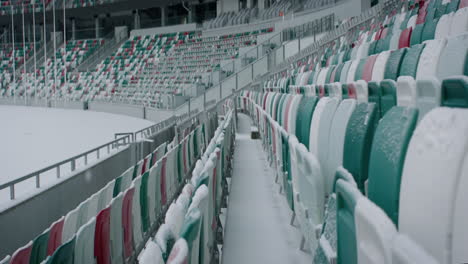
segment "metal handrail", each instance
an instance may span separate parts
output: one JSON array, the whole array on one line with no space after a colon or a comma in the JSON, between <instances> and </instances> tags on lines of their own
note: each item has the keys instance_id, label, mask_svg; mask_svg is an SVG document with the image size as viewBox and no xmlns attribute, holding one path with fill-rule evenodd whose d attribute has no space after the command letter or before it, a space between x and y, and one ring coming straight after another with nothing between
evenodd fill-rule
<instances>
[{"instance_id":1,"label":"metal handrail","mask_svg":"<svg viewBox=\"0 0 468 264\"><path fill-rule=\"evenodd\" d=\"M15 200L15 185L35 177L36 179L36 188L40 188L40 177L42 173L56 169L56 177L60 179L61 175L60 166L70 163L71 171L72 172L76 170L76 161L81 158L84 158L85 162L85 167L88 163L88 156L93 153L97 153L96 154L97 159L100 159L100 153L101 149L105 148L108 154L110 154L111 149L117 149L121 146L125 146L131 143L131 139L130 135L126 135L128 136L121 137L87 151L72 157L56 163L41 169L28 174L22 177L0 185L0 190L8 188L10 189L10 200Z\"/></svg>"}]
</instances>

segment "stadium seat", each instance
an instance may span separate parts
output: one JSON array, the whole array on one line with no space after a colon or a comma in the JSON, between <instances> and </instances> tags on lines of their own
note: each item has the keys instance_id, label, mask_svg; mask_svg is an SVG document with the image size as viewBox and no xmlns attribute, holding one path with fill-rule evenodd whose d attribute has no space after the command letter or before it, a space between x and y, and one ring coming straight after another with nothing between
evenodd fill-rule
<instances>
[{"instance_id":1,"label":"stadium seat","mask_svg":"<svg viewBox=\"0 0 468 264\"><path fill-rule=\"evenodd\" d=\"M422 248L407 236L401 233L397 233L393 240L390 244L391 244L391 263L396 264L404 264L421 263L436 264L440 262L438 262Z\"/></svg>"},{"instance_id":2,"label":"stadium seat","mask_svg":"<svg viewBox=\"0 0 468 264\"><path fill-rule=\"evenodd\" d=\"M377 58L374 64L374 67L372 71L372 81L382 81L384 78L385 70L387 61L391 53L391 51L385 51L381 53L377 55L376 54Z\"/></svg>"},{"instance_id":3,"label":"stadium seat","mask_svg":"<svg viewBox=\"0 0 468 264\"><path fill-rule=\"evenodd\" d=\"M384 79L396 80L398 76L404 56L405 55L407 50L406 48L402 48L391 52L386 64L384 76Z\"/></svg>"},{"instance_id":4,"label":"stadium seat","mask_svg":"<svg viewBox=\"0 0 468 264\"><path fill-rule=\"evenodd\" d=\"M370 153L372 141L377 123L379 119L377 108L374 103L359 103L356 107L350 118L346 131L343 155L343 166L354 178L359 189L364 193L364 183L367 179Z\"/></svg>"},{"instance_id":5,"label":"stadium seat","mask_svg":"<svg viewBox=\"0 0 468 264\"><path fill-rule=\"evenodd\" d=\"M343 160L343 151L346 132L347 127L350 117L355 109L356 105L356 100L352 99L344 99L338 106L332 120L328 145L328 158L325 159L326 163L322 164L322 172L324 176L325 180L325 187L326 193L332 192L333 182L335 177L336 169L340 166L342 166Z\"/></svg>"},{"instance_id":6,"label":"stadium seat","mask_svg":"<svg viewBox=\"0 0 468 264\"><path fill-rule=\"evenodd\" d=\"M77 226L79 206L78 208L77 206L76 208L72 210L65 216L61 241L65 242L69 240L70 238L74 236L77 230L78 224Z\"/></svg>"},{"instance_id":7,"label":"stadium seat","mask_svg":"<svg viewBox=\"0 0 468 264\"><path fill-rule=\"evenodd\" d=\"M96 263L99 264L105 263L106 264L112 263L111 256L110 247L110 217L111 209L110 207L106 207L99 212L96 217L96 221L94 239L94 255L96 259Z\"/></svg>"},{"instance_id":8,"label":"stadium seat","mask_svg":"<svg viewBox=\"0 0 468 264\"><path fill-rule=\"evenodd\" d=\"M198 263L199 248L199 244L198 244L200 236L201 217L201 213L198 208L194 208L190 211L189 211L185 217L184 223L180 232L180 237L186 240L188 245L189 253L189 263Z\"/></svg>"},{"instance_id":9,"label":"stadium seat","mask_svg":"<svg viewBox=\"0 0 468 264\"><path fill-rule=\"evenodd\" d=\"M142 223L141 214L140 197L141 181L142 177L137 177L134 181L133 179L132 187L134 188L134 192L132 202L132 221L133 228L132 228L134 247L138 249L141 245L142 247L143 239Z\"/></svg>"},{"instance_id":10,"label":"stadium seat","mask_svg":"<svg viewBox=\"0 0 468 264\"><path fill-rule=\"evenodd\" d=\"M315 97L303 97L299 105L297 110L296 125L296 135L299 141L306 146L309 146L310 126L314 112L315 106L317 105L318 99Z\"/></svg>"},{"instance_id":11,"label":"stadium seat","mask_svg":"<svg viewBox=\"0 0 468 264\"><path fill-rule=\"evenodd\" d=\"M161 264L165 263L162 257L162 253L160 247L155 242L150 239L146 244L144 249L138 257L138 263L143 264L150 264L154 263L157 264Z\"/></svg>"},{"instance_id":12,"label":"stadium seat","mask_svg":"<svg viewBox=\"0 0 468 264\"><path fill-rule=\"evenodd\" d=\"M380 113L381 105L380 103L381 99L381 88L379 82L372 81L368 83L368 102L370 103L374 103L376 104L377 112L379 119L381 116L381 111Z\"/></svg>"},{"instance_id":13,"label":"stadium seat","mask_svg":"<svg viewBox=\"0 0 468 264\"><path fill-rule=\"evenodd\" d=\"M388 110L389 110L394 106L397 104L397 99L396 88L397 86L395 81L391 80L385 80L380 83L381 89L381 115L384 116Z\"/></svg>"},{"instance_id":14,"label":"stadium seat","mask_svg":"<svg viewBox=\"0 0 468 264\"><path fill-rule=\"evenodd\" d=\"M398 211L400 192L400 187L401 177L408 145L416 125L418 112L415 108L410 108L398 106L390 109L381 119L376 129L370 155L368 177L368 198L380 207L397 226L398 224Z\"/></svg>"},{"instance_id":15,"label":"stadium seat","mask_svg":"<svg viewBox=\"0 0 468 264\"><path fill-rule=\"evenodd\" d=\"M99 192L97 192L90 197L87 204L87 208L88 214L85 223L90 219L93 217L95 217L99 211L98 209L99 203L99 199L100 197Z\"/></svg>"},{"instance_id":16,"label":"stadium seat","mask_svg":"<svg viewBox=\"0 0 468 264\"><path fill-rule=\"evenodd\" d=\"M184 215L186 214L186 210L179 204L175 203L172 203L169 208L166 214L165 219L165 223L168 224L171 229L173 234L178 238L178 236L180 233L180 231L184 222Z\"/></svg>"},{"instance_id":17,"label":"stadium seat","mask_svg":"<svg viewBox=\"0 0 468 264\"><path fill-rule=\"evenodd\" d=\"M355 214L356 205L360 202L361 199L365 199L364 197L354 185L342 179L338 179L336 183L337 210L336 215L337 243L337 263L358 263L356 235Z\"/></svg>"},{"instance_id":18,"label":"stadium seat","mask_svg":"<svg viewBox=\"0 0 468 264\"><path fill-rule=\"evenodd\" d=\"M30 262L32 254L32 250L33 242L30 241L29 243L22 247L18 249L13 253L11 258L9 261L10 264L25 264L32 263L34 262Z\"/></svg>"},{"instance_id":19,"label":"stadium seat","mask_svg":"<svg viewBox=\"0 0 468 264\"><path fill-rule=\"evenodd\" d=\"M94 241L95 231L96 219L94 216L89 222L80 227L77 232L76 235L74 255L74 263L95 263L94 250Z\"/></svg>"},{"instance_id":20,"label":"stadium seat","mask_svg":"<svg viewBox=\"0 0 468 264\"><path fill-rule=\"evenodd\" d=\"M59 247L57 249L53 255L48 259L46 263L49 264L73 264L74 262L75 246L75 237L72 238Z\"/></svg>"},{"instance_id":21,"label":"stadium seat","mask_svg":"<svg viewBox=\"0 0 468 264\"><path fill-rule=\"evenodd\" d=\"M422 23L423 24L418 24L415 26L411 35L410 44L411 48L413 46L421 43L422 31L423 33L424 24Z\"/></svg>"},{"instance_id":22,"label":"stadium seat","mask_svg":"<svg viewBox=\"0 0 468 264\"><path fill-rule=\"evenodd\" d=\"M166 263L169 264L182 264L189 263L189 259L190 260L188 243L185 239L181 238L182 239L177 240L173 247L171 252ZM192 260L190 263L199 263L197 262Z\"/></svg>"},{"instance_id":23,"label":"stadium seat","mask_svg":"<svg viewBox=\"0 0 468 264\"><path fill-rule=\"evenodd\" d=\"M429 19L431 20L426 20L426 21L424 25L423 31L421 35L421 42L423 42L427 40L431 40L435 39L435 34L439 19Z\"/></svg>"},{"instance_id":24,"label":"stadium seat","mask_svg":"<svg viewBox=\"0 0 468 264\"><path fill-rule=\"evenodd\" d=\"M126 261L132 255L133 249L133 236L132 213L132 208L133 202L134 188L128 188L125 192L123 197L122 206L122 212L123 244L124 260Z\"/></svg>"},{"instance_id":25,"label":"stadium seat","mask_svg":"<svg viewBox=\"0 0 468 264\"><path fill-rule=\"evenodd\" d=\"M448 39L447 44L441 53L439 63L438 63L436 75L439 80L442 80L448 77L459 75L464 75L464 69L465 67L468 42L468 34L464 34Z\"/></svg>"},{"instance_id":26,"label":"stadium seat","mask_svg":"<svg viewBox=\"0 0 468 264\"><path fill-rule=\"evenodd\" d=\"M401 76L398 78L397 85L397 104L398 106L409 107L416 107L417 89L416 85L416 81L412 77L408 76Z\"/></svg>"},{"instance_id":27,"label":"stadium seat","mask_svg":"<svg viewBox=\"0 0 468 264\"><path fill-rule=\"evenodd\" d=\"M441 105L441 83L435 78L427 79L417 80L416 85L417 85L416 94L416 105L419 111L418 119L419 121L431 110Z\"/></svg>"},{"instance_id":28,"label":"stadium seat","mask_svg":"<svg viewBox=\"0 0 468 264\"><path fill-rule=\"evenodd\" d=\"M409 27L407 28L401 32L401 33L398 44L398 49L400 49L405 48L410 46L410 42L412 31L412 27Z\"/></svg>"},{"instance_id":29,"label":"stadium seat","mask_svg":"<svg viewBox=\"0 0 468 264\"><path fill-rule=\"evenodd\" d=\"M47 256L51 256L55 251L62 243L62 236L64 220L64 219L63 215L60 219L53 223L52 224L50 228L49 236L47 248Z\"/></svg>"},{"instance_id":30,"label":"stadium seat","mask_svg":"<svg viewBox=\"0 0 468 264\"><path fill-rule=\"evenodd\" d=\"M453 13L448 13L450 14L445 14L442 16L440 18L437 24L437 26L435 32L434 39L439 39L446 38L450 36L451 29L453 16Z\"/></svg>"},{"instance_id":31,"label":"stadium seat","mask_svg":"<svg viewBox=\"0 0 468 264\"><path fill-rule=\"evenodd\" d=\"M424 79L431 78L435 76L437 71L437 67L440 57L440 55L445 46L447 42L446 39L442 39L438 40L429 40L425 42L425 46L419 58L419 62L417 68L416 79Z\"/></svg>"},{"instance_id":32,"label":"stadium seat","mask_svg":"<svg viewBox=\"0 0 468 264\"><path fill-rule=\"evenodd\" d=\"M110 241L111 263L124 263L123 252L123 209L122 205L123 201L123 193L121 193L110 201Z\"/></svg>"},{"instance_id":33,"label":"stadium seat","mask_svg":"<svg viewBox=\"0 0 468 264\"><path fill-rule=\"evenodd\" d=\"M354 85L355 87L356 95L356 99L358 103L363 103L368 102L368 83L362 80L359 80L355 82L348 85Z\"/></svg>"},{"instance_id":34,"label":"stadium seat","mask_svg":"<svg viewBox=\"0 0 468 264\"><path fill-rule=\"evenodd\" d=\"M173 246L176 241L176 234L173 234L172 230L168 224L162 224L158 230L155 237L155 241L161 249L162 255L164 261L167 261L167 257L168 258Z\"/></svg>"},{"instance_id":35,"label":"stadium seat","mask_svg":"<svg viewBox=\"0 0 468 264\"><path fill-rule=\"evenodd\" d=\"M150 208L149 210L148 191L148 182L149 174L150 173L146 172L141 176L141 183L139 200L141 216L141 225L143 233L143 235L147 233L149 231L150 227L150 219L149 214Z\"/></svg>"},{"instance_id":36,"label":"stadium seat","mask_svg":"<svg viewBox=\"0 0 468 264\"><path fill-rule=\"evenodd\" d=\"M354 212L356 235L356 243L358 264L371 264L375 263L392 264L392 242L397 234L397 230L394 224L388 217L383 210L366 198L358 199Z\"/></svg>"},{"instance_id":37,"label":"stadium seat","mask_svg":"<svg viewBox=\"0 0 468 264\"><path fill-rule=\"evenodd\" d=\"M425 44L418 44L408 49L401 63L401 65L398 76L410 76L414 78L416 77L419 59L422 51L424 48Z\"/></svg>"}]
</instances>

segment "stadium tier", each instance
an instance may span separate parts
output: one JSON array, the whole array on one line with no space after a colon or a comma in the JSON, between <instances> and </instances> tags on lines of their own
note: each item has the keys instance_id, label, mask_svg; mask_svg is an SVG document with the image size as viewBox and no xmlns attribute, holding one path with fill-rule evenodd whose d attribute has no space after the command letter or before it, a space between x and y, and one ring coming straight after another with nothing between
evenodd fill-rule
<instances>
[{"instance_id":1,"label":"stadium tier","mask_svg":"<svg viewBox=\"0 0 468 264\"><path fill-rule=\"evenodd\" d=\"M1 98L55 98L89 103L96 102L108 103L117 109L123 101L121 112L143 105L143 116L174 104L173 96L185 96L192 87L223 70L224 62L243 64L234 73L188 100L187 112L178 117L176 110L170 109L170 117L178 119L171 126L157 128L174 131L172 142L158 142L157 132L137 138L136 133L119 133L132 138L132 166L73 208L0 262L4 264L155 263L160 264L271 263L261 253L279 261L283 253L291 263L337 264L409 264L414 263L443 264L468 262L467 242L468 196L464 189L468 184L468 0L444 0L384 1L358 18L338 19L331 31L286 40L282 37L279 46L263 40L279 29L282 35L290 34L291 28L309 25L311 21L232 33L209 34L220 28L267 20L295 10L334 8L336 1L294 1L280 0L259 11L256 7L219 13L215 19L203 22L204 29L139 35L137 31L121 42L89 71L77 71L78 67L107 43L104 39L78 40L69 41L52 56L35 72L17 74L18 83L11 87L12 53L18 54L16 61L20 63L24 51L4 45L1 79ZM83 7L106 3L107 1L76 0L69 7ZM248 48L257 48L254 63L239 60ZM238 204L253 203L258 212L233 210ZM234 221L255 224L228 232L227 226ZM203 110L192 113L190 104L203 97ZM270 240L283 239L290 248L275 248ZM219 95L211 108L205 105L211 91ZM228 258L232 246L253 251L235 251L238 255ZM246 151L246 145L263 153L257 156ZM274 211L276 216L267 219L265 206ZM223 243L233 234L237 236L234 244ZM30 57L32 47L28 44L26 58ZM261 188L266 188L271 195L262 195ZM261 62L262 68L246 67ZM283 206L287 211L287 217L280 212ZM242 186L241 177L248 180ZM272 225L279 230L267 230ZM256 164L261 172L253 171Z\"/></svg>"}]
</instances>

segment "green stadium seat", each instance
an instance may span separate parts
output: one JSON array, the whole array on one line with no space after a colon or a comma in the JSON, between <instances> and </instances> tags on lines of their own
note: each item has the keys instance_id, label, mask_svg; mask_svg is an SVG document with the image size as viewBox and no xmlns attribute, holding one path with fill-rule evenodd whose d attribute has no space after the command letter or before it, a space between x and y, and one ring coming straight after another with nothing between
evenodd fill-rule
<instances>
[{"instance_id":1,"label":"green stadium seat","mask_svg":"<svg viewBox=\"0 0 468 264\"><path fill-rule=\"evenodd\" d=\"M47 252L49 237L50 230L48 229L34 239L33 242L30 252L30 258L29 263L33 263L38 264L42 263L42 261L46 259L47 255Z\"/></svg>"},{"instance_id":2,"label":"green stadium seat","mask_svg":"<svg viewBox=\"0 0 468 264\"><path fill-rule=\"evenodd\" d=\"M391 80L384 80L380 83L381 91L381 116L384 116L388 110L390 110L393 106L397 105L397 97L396 90L397 86L395 81Z\"/></svg>"},{"instance_id":3,"label":"green stadium seat","mask_svg":"<svg viewBox=\"0 0 468 264\"><path fill-rule=\"evenodd\" d=\"M310 126L314 112L315 106L317 105L318 101L317 97L303 97L300 103L297 111L296 130L296 135L299 141L306 146L309 146Z\"/></svg>"},{"instance_id":4,"label":"green stadium seat","mask_svg":"<svg viewBox=\"0 0 468 264\"><path fill-rule=\"evenodd\" d=\"M399 49L391 52L386 64L385 68L384 79L396 80L398 78L400 69L403 61L403 59L408 49L404 48L403 49Z\"/></svg>"},{"instance_id":5,"label":"green stadium seat","mask_svg":"<svg viewBox=\"0 0 468 264\"><path fill-rule=\"evenodd\" d=\"M52 256L48 259L47 264L73 264L74 262L75 246L75 237L72 238L59 247Z\"/></svg>"}]
</instances>

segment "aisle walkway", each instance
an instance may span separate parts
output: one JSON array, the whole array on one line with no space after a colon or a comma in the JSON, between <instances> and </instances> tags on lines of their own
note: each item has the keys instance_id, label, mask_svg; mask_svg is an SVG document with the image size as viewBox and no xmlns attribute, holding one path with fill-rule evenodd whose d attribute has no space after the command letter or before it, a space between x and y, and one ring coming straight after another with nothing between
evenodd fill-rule
<instances>
[{"instance_id":1,"label":"aisle walkway","mask_svg":"<svg viewBox=\"0 0 468 264\"><path fill-rule=\"evenodd\" d=\"M261 140L250 140L250 131L251 121L248 116L239 113L238 132L236 136L236 145L227 215L223 254L223 264L276 263L312 263L311 256L299 250L299 246L301 238L297 228L289 225L291 213L289 209L284 196L278 192L279 187L274 181L274 172L269 166L261 145Z\"/></svg>"}]
</instances>

